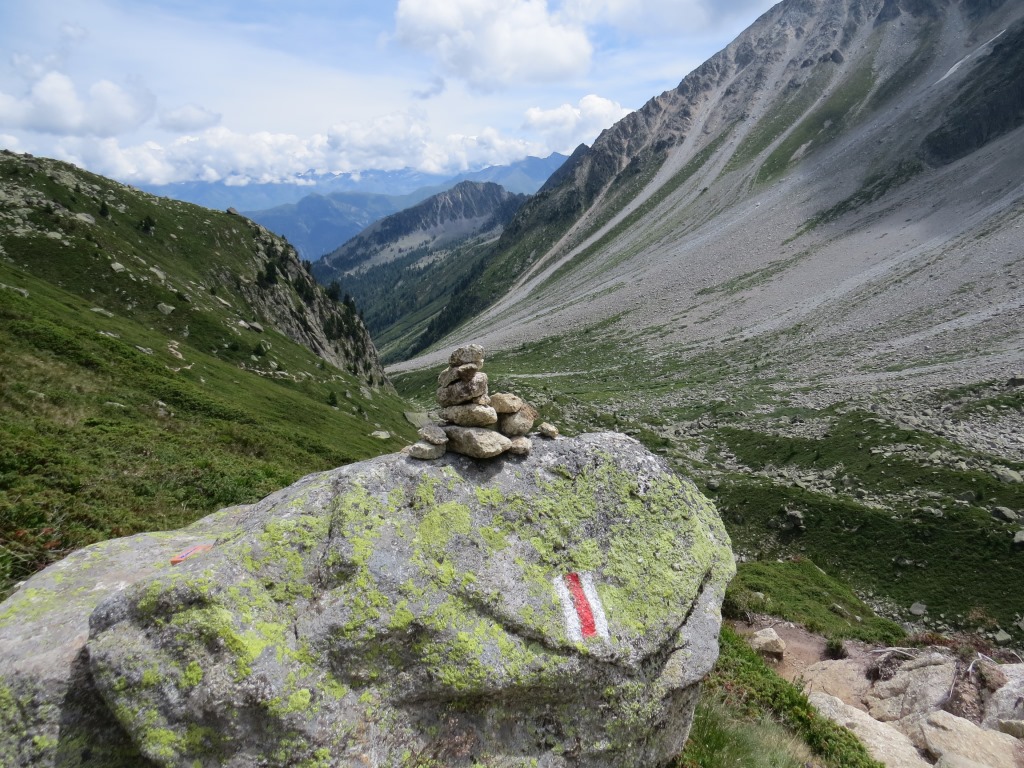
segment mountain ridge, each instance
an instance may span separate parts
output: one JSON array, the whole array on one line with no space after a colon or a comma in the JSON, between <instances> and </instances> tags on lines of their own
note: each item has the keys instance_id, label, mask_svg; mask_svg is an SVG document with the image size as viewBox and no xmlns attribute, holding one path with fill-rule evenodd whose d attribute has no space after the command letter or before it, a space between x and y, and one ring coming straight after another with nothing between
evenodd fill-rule
<instances>
[{"instance_id":1,"label":"mountain ridge","mask_svg":"<svg viewBox=\"0 0 1024 768\"><path fill-rule=\"evenodd\" d=\"M431 249L442 249L451 242L487 234L503 224L526 199L526 195L512 193L494 182L463 181L416 204L377 221L315 263L312 272L321 282L356 271L360 271L393 260L403 251L414 250L429 245Z\"/></svg>"},{"instance_id":2,"label":"mountain ridge","mask_svg":"<svg viewBox=\"0 0 1024 768\"><path fill-rule=\"evenodd\" d=\"M563 271L581 268L602 238L614 239L615 229L646 205L665 204L657 198L684 190L686 206L708 223L731 206L746 203L783 181L790 187L799 179L786 176L791 163L829 163L819 148L850 146L850 132L871 128L872 143L851 150L864 156L842 169L829 191L792 193L808 200L805 218L767 248L782 254L782 241L802 230L818 216L833 220L903 184L925 169L914 150L930 132L920 124L910 131L882 127L898 118L899 104L915 81L920 84L921 117L932 131L941 125L944 104L933 92L958 85L975 70L973 64L952 72L947 83L939 80L964 54L942 56L943 37L968 41L971 55L984 51L994 35L1014 23L1013 7L997 4L953 5L942 16L940 4L909 4L916 16L891 3L783 3L770 11L731 44L685 78L675 90L667 91L604 132L589 150L579 150L506 229L505 241L480 284L452 302L468 309L429 336L434 340L497 298L507 285L517 282L520 287L508 294L505 305L523 308L526 282L559 262ZM899 26L883 18L898 11L909 21ZM780 229L778 222L764 222L765 231ZM912 68L901 65L909 51ZM994 5L988 17L978 10ZM500 310L490 309L485 317L495 317ZM529 282L535 292L543 281ZM846 55L835 45L844 43Z\"/></svg>"},{"instance_id":3,"label":"mountain ridge","mask_svg":"<svg viewBox=\"0 0 1024 768\"><path fill-rule=\"evenodd\" d=\"M472 282L484 266L503 229L528 198L524 195L514 194L491 182L464 181L449 190L439 193L412 207L381 219L312 266L312 273L325 285L338 280L354 299L368 327L373 332L385 360L400 357L416 342L416 333L409 333L419 323L428 322L441 310L448 294Z\"/></svg>"},{"instance_id":4,"label":"mountain ridge","mask_svg":"<svg viewBox=\"0 0 1024 768\"><path fill-rule=\"evenodd\" d=\"M385 194L368 190L377 189L375 180L381 174L367 175L364 191L356 191L364 180L342 182L335 178L327 182L352 187L346 191L329 192L309 194L294 202L267 209L247 211L246 215L290 240L304 258L315 260L339 247L374 222L387 215L398 212L466 181L497 183L517 194L533 194L565 159L561 154L555 153L545 158L530 157L507 166L494 166L448 178L441 177L431 180L421 176L412 177L424 183L409 190L408 183Z\"/></svg>"}]
</instances>

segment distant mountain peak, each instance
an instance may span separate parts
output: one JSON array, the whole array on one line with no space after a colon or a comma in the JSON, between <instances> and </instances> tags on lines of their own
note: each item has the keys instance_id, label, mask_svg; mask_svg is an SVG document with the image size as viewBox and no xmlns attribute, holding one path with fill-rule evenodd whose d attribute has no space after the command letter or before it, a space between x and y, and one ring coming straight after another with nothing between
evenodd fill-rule
<instances>
[{"instance_id":1,"label":"distant mountain peak","mask_svg":"<svg viewBox=\"0 0 1024 768\"><path fill-rule=\"evenodd\" d=\"M393 261L403 254L427 248L435 252L456 243L492 232L499 233L504 224L526 199L525 195L512 193L495 183L466 180L434 195L402 211L389 215L371 225L358 235L322 258L315 266L315 273L322 283L333 277Z\"/></svg>"}]
</instances>

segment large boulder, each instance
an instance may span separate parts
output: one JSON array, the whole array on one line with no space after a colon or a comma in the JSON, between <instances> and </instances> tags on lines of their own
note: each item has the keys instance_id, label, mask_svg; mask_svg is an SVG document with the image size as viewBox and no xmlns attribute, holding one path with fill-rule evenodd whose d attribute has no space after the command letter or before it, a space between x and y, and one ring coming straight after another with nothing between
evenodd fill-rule
<instances>
[{"instance_id":1,"label":"large boulder","mask_svg":"<svg viewBox=\"0 0 1024 768\"><path fill-rule=\"evenodd\" d=\"M3 765L316 766L432 764L450 766L654 766L667 764L685 743L700 681L716 660L721 598L734 569L728 538L711 503L633 439L609 433L537 444L528 458L505 457L483 462L450 453L430 464L395 454L308 477L254 505L222 511L184 530L95 544L34 577L0 608L0 761ZM172 557L193 553L173 566Z\"/></svg>"}]
</instances>

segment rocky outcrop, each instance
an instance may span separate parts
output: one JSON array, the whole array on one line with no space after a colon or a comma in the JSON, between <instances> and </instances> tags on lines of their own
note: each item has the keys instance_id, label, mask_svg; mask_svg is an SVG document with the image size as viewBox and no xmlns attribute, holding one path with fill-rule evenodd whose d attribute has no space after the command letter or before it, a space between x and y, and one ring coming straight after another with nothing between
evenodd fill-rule
<instances>
[{"instance_id":1,"label":"rocky outcrop","mask_svg":"<svg viewBox=\"0 0 1024 768\"><path fill-rule=\"evenodd\" d=\"M856 732L874 758L891 767L926 765L966 766L978 764L994 768L1021 768L1024 764L1024 744L1014 730L1024 712L1021 697L1024 664L998 664L981 655L970 665L945 652L894 649L868 662L866 656L834 662L819 662L806 670L804 677L810 701L822 714Z\"/></svg>"},{"instance_id":2,"label":"rocky outcrop","mask_svg":"<svg viewBox=\"0 0 1024 768\"><path fill-rule=\"evenodd\" d=\"M337 368L349 371L375 386L380 385L393 392L369 333L352 305L332 299L316 282L303 265L296 251L289 243L258 224L242 219L251 226L255 249L253 256L255 279L241 279L225 271L219 275L223 283L233 283L258 316L265 319L285 336L306 347Z\"/></svg>"},{"instance_id":3,"label":"rocky outcrop","mask_svg":"<svg viewBox=\"0 0 1024 768\"><path fill-rule=\"evenodd\" d=\"M923 713L939 708L945 701L953 684L956 673L956 664L954 659L939 653L931 653L907 662L900 667L891 678L877 681L865 697L865 702L872 717L883 722L898 721L917 718Z\"/></svg>"},{"instance_id":4,"label":"rocky outcrop","mask_svg":"<svg viewBox=\"0 0 1024 768\"><path fill-rule=\"evenodd\" d=\"M667 764L685 743L699 682L716 660L721 598L734 568L727 535L710 502L630 437L608 433L539 443L528 458L478 462L450 452L435 463L418 462L396 454L310 476L252 506L223 510L183 530L93 544L35 576L0 607L0 760L5 765L183 766L400 765L411 760L447 766L623 766Z\"/></svg>"},{"instance_id":5,"label":"rocky outcrop","mask_svg":"<svg viewBox=\"0 0 1024 768\"><path fill-rule=\"evenodd\" d=\"M917 722L910 730L911 740L924 752L936 758L942 758L947 755L968 758L991 768L1019 768L1024 765L1024 747L1018 739L1003 733L984 729L967 720L944 711L936 711L928 714Z\"/></svg>"},{"instance_id":6,"label":"rocky outcrop","mask_svg":"<svg viewBox=\"0 0 1024 768\"><path fill-rule=\"evenodd\" d=\"M822 714L838 724L851 729L863 743L872 757L887 766L897 766L901 768L930 768L931 764L922 758L909 737L890 724L877 721L865 712L847 704L838 698L823 692L815 692L808 696L810 703Z\"/></svg>"},{"instance_id":7,"label":"rocky outcrop","mask_svg":"<svg viewBox=\"0 0 1024 768\"><path fill-rule=\"evenodd\" d=\"M1024 124L1024 21L1001 33L992 48L970 72L942 116L939 126L925 137L923 146L930 160L939 163L948 163L966 156L992 141Z\"/></svg>"}]
</instances>

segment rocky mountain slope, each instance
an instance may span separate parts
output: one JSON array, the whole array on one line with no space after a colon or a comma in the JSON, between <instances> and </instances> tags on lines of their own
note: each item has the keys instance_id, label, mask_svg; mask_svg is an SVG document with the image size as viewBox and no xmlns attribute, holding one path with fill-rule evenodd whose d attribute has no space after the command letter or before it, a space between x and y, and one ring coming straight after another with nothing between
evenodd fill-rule
<instances>
[{"instance_id":1,"label":"rocky mountain slope","mask_svg":"<svg viewBox=\"0 0 1024 768\"><path fill-rule=\"evenodd\" d=\"M581 148L510 223L486 268L425 327L423 342L483 343L493 371L532 393L563 421L627 428L707 480L745 557L757 560L803 554L847 579L887 615L930 628L967 627L999 639L1024 637L1022 608L1006 598L1024 576L1024 494L1018 481L1024 465L1024 401L1015 372L1024 366L1020 234L1024 205L1024 114L1020 87L1024 8L1020 3L880 0L785 0L680 83ZM439 364L440 354L429 352L393 367L405 392L420 392L419 369ZM929 606L924 616L908 612L914 602Z\"/></svg>"},{"instance_id":2,"label":"rocky mountain slope","mask_svg":"<svg viewBox=\"0 0 1024 768\"><path fill-rule=\"evenodd\" d=\"M999 232L1011 230L1019 191L1012 169L1021 144L1016 128L1024 119L1019 91L1019 3L950 3L822 2L783 2L679 84L605 132L590 149L579 150L509 227L502 247L483 280L455 301L475 310L452 319L451 328L500 295L503 300L472 324L471 336L496 329L492 344L546 337L555 325L564 328L627 311L632 317L622 325L640 328L666 320L714 318L698 325L678 323L672 337L683 343L716 341L733 329L758 336L808 320L830 337L850 331L868 359L887 355L887 345L861 333L894 315L927 317L928 328L951 321L949 295L972 281L975 296L989 287L1009 299L1014 284L997 265L982 267L983 286L951 265L932 278L910 265L964 249L1000 253ZM955 323L947 342L966 339L977 325L996 325L998 320L985 316ZM913 336L910 330L885 322L882 335Z\"/></svg>"},{"instance_id":3,"label":"rocky mountain slope","mask_svg":"<svg viewBox=\"0 0 1024 768\"><path fill-rule=\"evenodd\" d=\"M418 204L382 219L326 255L314 265L313 272L322 283L393 261L401 255L418 250L424 255L437 252L456 243L475 238L496 236L527 197L511 193L495 183L460 182L455 187L432 196Z\"/></svg>"},{"instance_id":4,"label":"rocky mountain slope","mask_svg":"<svg viewBox=\"0 0 1024 768\"><path fill-rule=\"evenodd\" d=\"M526 199L525 195L511 193L497 184L466 181L417 205L382 219L313 265L313 273L324 285L339 279L354 300L386 359L405 356L423 324L442 311L449 296L472 282L484 267L503 229Z\"/></svg>"},{"instance_id":5,"label":"rocky mountain slope","mask_svg":"<svg viewBox=\"0 0 1024 768\"><path fill-rule=\"evenodd\" d=\"M155 197L56 161L3 152L0 156L0 533L0 593L34 569L91 540L182 524L219 505L250 500L315 468L363 458L404 443L394 435L410 432L367 332L353 308L317 285L289 243L243 217ZM369 436L379 429L387 440Z\"/></svg>"}]
</instances>

